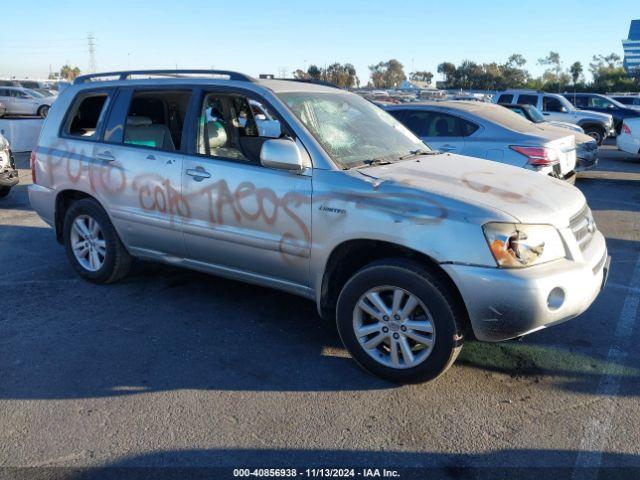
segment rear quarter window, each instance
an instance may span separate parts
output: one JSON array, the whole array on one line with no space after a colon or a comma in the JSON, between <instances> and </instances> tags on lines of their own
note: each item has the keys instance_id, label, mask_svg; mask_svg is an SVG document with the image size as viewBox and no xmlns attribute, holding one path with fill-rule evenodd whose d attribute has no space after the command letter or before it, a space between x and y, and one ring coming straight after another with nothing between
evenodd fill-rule
<instances>
[{"instance_id":1,"label":"rear quarter window","mask_svg":"<svg viewBox=\"0 0 640 480\"><path fill-rule=\"evenodd\" d=\"M103 91L98 92L84 92L79 94L74 100L68 112L63 129L63 135L69 137L90 140L97 140L99 127L104 117L109 97L109 92Z\"/></svg>"},{"instance_id":2,"label":"rear quarter window","mask_svg":"<svg viewBox=\"0 0 640 480\"><path fill-rule=\"evenodd\" d=\"M508 104L512 103L514 96L513 94L503 94L499 96L497 104L498 103L504 103Z\"/></svg>"}]
</instances>

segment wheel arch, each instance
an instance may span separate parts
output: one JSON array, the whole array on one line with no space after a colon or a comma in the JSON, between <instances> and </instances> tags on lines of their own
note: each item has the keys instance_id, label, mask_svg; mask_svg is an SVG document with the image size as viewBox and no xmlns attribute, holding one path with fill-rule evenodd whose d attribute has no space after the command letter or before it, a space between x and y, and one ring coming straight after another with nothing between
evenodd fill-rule
<instances>
[{"instance_id":1,"label":"wheel arch","mask_svg":"<svg viewBox=\"0 0 640 480\"><path fill-rule=\"evenodd\" d=\"M378 240L359 239L344 241L336 246L328 257L323 272L321 283L317 297L318 311L323 318L332 318L335 308L338 296L344 285L355 272L374 261L386 259L405 259L415 262L445 282L465 315L465 330L470 330L466 305L458 288L454 281L435 259L419 251L390 242Z\"/></svg>"},{"instance_id":2,"label":"wheel arch","mask_svg":"<svg viewBox=\"0 0 640 480\"><path fill-rule=\"evenodd\" d=\"M75 202L82 199L91 199L97 202L105 212L109 215L107 211L102 204L96 197L81 190L70 189L66 189L57 193L55 201L54 219L55 233L57 242L63 245L63 227L65 214L71 205Z\"/></svg>"}]
</instances>

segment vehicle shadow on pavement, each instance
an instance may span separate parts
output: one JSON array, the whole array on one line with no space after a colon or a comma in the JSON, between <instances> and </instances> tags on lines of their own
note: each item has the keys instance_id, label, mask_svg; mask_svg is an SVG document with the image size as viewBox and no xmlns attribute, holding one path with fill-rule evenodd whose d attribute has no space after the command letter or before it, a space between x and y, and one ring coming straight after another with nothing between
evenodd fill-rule
<instances>
[{"instance_id":1,"label":"vehicle shadow on pavement","mask_svg":"<svg viewBox=\"0 0 640 480\"><path fill-rule=\"evenodd\" d=\"M593 456L600 460L600 468L574 469L578 452L570 450L547 450L521 449L503 450L482 454L452 454L428 452L280 449L213 449L209 450L180 450L160 452L126 458L107 466L78 472L69 478L101 478L139 478L170 479L211 478L220 479L233 478L233 469L296 468L305 477L307 468L357 468L360 472L363 468L378 469L382 478L382 469L400 469L398 478L435 479L531 479L550 478L557 480L577 478L635 479L640 471L640 455L613 453L580 452L583 458Z\"/></svg>"},{"instance_id":2,"label":"vehicle shadow on pavement","mask_svg":"<svg viewBox=\"0 0 640 480\"><path fill-rule=\"evenodd\" d=\"M63 248L55 243L51 229L0 225L0 239L13 247L0 254L5 263L18 257L20 263L0 278L0 287L11 301L4 304L0 318L0 399L49 399L101 397L183 389L251 391L348 391L386 389L397 387L363 372L344 352L332 323L320 320L313 302L285 293L176 268L140 262L128 278L108 286L95 285L79 279L66 260ZM457 364L523 378L549 375L561 377L558 388L597 394L598 378L607 374L626 382L626 395L640 394L640 374L637 369L606 362L606 349L572 343L586 327L577 320L555 327L558 338L534 334L521 343L487 344L468 342ZM608 301L622 304L622 291ZM596 305L602 312L611 311L612 306ZM576 334L560 333L562 328L574 329ZM435 382L424 388L438 388ZM455 366L447 375L456 375Z\"/></svg>"}]
</instances>

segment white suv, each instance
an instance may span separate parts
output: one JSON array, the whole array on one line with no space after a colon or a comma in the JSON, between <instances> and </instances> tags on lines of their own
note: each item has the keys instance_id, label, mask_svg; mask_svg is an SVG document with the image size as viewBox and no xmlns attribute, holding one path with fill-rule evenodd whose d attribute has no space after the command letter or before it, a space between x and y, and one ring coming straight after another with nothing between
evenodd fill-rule
<instances>
[{"instance_id":1,"label":"white suv","mask_svg":"<svg viewBox=\"0 0 640 480\"><path fill-rule=\"evenodd\" d=\"M600 146L610 134L615 133L613 126L613 117L609 114L581 110L577 110L563 95L532 90L508 90L494 95L492 102L502 104L517 104L532 105L542 112L544 116L553 121L566 122L578 125L583 129L585 133L595 139Z\"/></svg>"}]
</instances>

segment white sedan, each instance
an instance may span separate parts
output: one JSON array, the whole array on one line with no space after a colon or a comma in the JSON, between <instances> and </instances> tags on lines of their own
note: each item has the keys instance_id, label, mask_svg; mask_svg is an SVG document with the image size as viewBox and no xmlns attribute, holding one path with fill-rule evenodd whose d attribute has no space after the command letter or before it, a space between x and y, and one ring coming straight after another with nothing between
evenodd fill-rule
<instances>
[{"instance_id":1,"label":"white sedan","mask_svg":"<svg viewBox=\"0 0 640 480\"><path fill-rule=\"evenodd\" d=\"M617 137L617 148L622 151L635 155L640 155L640 117L635 118L628 118L624 120L620 133Z\"/></svg>"},{"instance_id":2,"label":"white sedan","mask_svg":"<svg viewBox=\"0 0 640 480\"><path fill-rule=\"evenodd\" d=\"M0 86L0 101L5 107L5 112L1 115L36 115L42 118L46 117L52 104L56 100L56 96L46 96L39 92L25 88L13 86Z\"/></svg>"}]
</instances>

